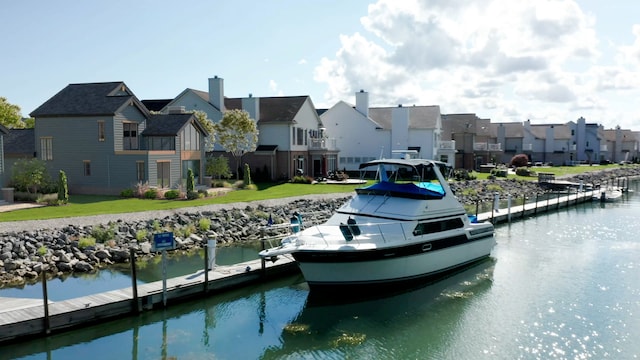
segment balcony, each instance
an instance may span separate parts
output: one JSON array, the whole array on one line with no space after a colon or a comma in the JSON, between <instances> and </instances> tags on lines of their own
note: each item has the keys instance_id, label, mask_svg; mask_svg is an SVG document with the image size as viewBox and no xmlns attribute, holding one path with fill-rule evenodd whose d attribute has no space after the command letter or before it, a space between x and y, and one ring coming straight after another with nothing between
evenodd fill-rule
<instances>
[{"instance_id":1,"label":"balcony","mask_svg":"<svg viewBox=\"0 0 640 360\"><path fill-rule=\"evenodd\" d=\"M438 149L441 150L454 150L456 149L454 140L450 140L452 141L439 141L438 145Z\"/></svg>"},{"instance_id":2,"label":"balcony","mask_svg":"<svg viewBox=\"0 0 640 360\"><path fill-rule=\"evenodd\" d=\"M474 151L481 151L498 152L502 151L501 144L502 143L474 143Z\"/></svg>"},{"instance_id":3,"label":"balcony","mask_svg":"<svg viewBox=\"0 0 640 360\"><path fill-rule=\"evenodd\" d=\"M600 152L607 152L608 150L608 148L606 144L604 145L600 145Z\"/></svg>"},{"instance_id":4,"label":"balcony","mask_svg":"<svg viewBox=\"0 0 640 360\"><path fill-rule=\"evenodd\" d=\"M333 151L337 151L336 138L310 138L308 144L308 150L314 150Z\"/></svg>"}]
</instances>

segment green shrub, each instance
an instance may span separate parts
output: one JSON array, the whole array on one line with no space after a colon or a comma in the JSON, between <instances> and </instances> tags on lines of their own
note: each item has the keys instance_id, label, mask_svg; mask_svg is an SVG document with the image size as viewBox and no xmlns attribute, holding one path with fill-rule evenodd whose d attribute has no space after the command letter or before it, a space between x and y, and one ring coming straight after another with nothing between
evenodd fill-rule
<instances>
[{"instance_id":1,"label":"green shrub","mask_svg":"<svg viewBox=\"0 0 640 360\"><path fill-rule=\"evenodd\" d=\"M103 228L105 227L100 226L96 226L92 229L91 233L92 237L98 242L100 243L104 243L108 241L108 240L112 240L115 236L115 232L113 228L114 227Z\"/></svg>"},{"instance_id":2,"label":"green shrub","mask_svg":"<svg viewBox=\"0 0 640 360\"><path fill-rule=\"evenodd\" d=\"M164 194L165 199L171 200L176 199L180 196L180 194L179 190L176 189L173 189L166 191Z\"/></svg>"},{"instance_id":3,"label":"green shrub","mask_svg":"<svg viewBox=\"0 0 640 360\"><path fill-rule=\"evenodd\" d=\"M133 189L129 188L125 189L120 192L120 197L125 198L132 198L134 197L134 193Z\"/></svg>"},{"instance_id":4,"label":"green shrub","mask_svg":"<svg viewBox=\"0 0 640 360\"><path fill-rule=\"evenodd\" d=\"M478 193L476 189L472 188L466 188L462 190L461 195L466 196L477 196Z\"/></svg>"},{"instance_id":5,"label":"green shrub","mask_svg":"<svg viewBox=\"0 0 640 360\"><path fill-rule=\"evenodd\" d=\"M156 232L160 232L161 229L162 231L162 225L159 220L158 221L157 219L152 222L151 226L155 233Z\"/></svg>"},{"instance_id":6,"label":"green shrub","mask_svg":"<svg viewBox=\"0 0 640 360\"><path fill-rule=\"evenodd\" d=\"M149 189L145 191L143 196L144 196L145 199L156 199L158 195L158 193L157 189L151 188L149 188Z\"/></svg>"},{"instance_id":7,"label":"green shrub","mask_svg":"<svg viewBox=\"0 0 640 360\"><path fill-rule=\"evenodd\" d=\"M496 184L489 184L486 186L486 190L492 192L502 192L503 190L503 189L500 185Z\"/></svg>"},{"instance_id":8,"label":"green shrub","mask_svg":"<svg viewBox=\"0 0 640 360\"><path fill-rule=\"evenodd\" d=\"M467 170L462 168L458 168L453 170L453 174L452 177L457 181L470 180L474 180L477 178L476 174Z\"/></svg>"},{"instance_id":9,"label":"green shrub","mask_svg":"<svg viewBox=\"0 0 640 360\"><path fill-rule=\"evenodd\" d=\"M196 191L191 191L187 192L187 199L190 200L198 199L199 197L199 193Z\"/></svg>"},{"instance_id":10,"label":"green shrub","mask_svg":"<svg viewBox=\"0 0 640 360\"><path fill-rule=\"evenodd\" d=\"M187 172L187 178L186 187L187 193L195 191L194 190L195 186L195 182L194 175L192 169L189 168Z\"/></svg>"},{"instance_id":11,"label":"green shrub","mask_svg":"<svg viewBox=\"0 0 640 360\"><path fill-rule=\"evenodd\" d=\"M517 167L515 173L519 176L534 176L536 175L535 171L532 170L526 167Z\"/></svg>"},{"instance_id":12,"label":"green shrub","mask_svg":"<svg viewBox=\"0 0 640 360\"><path fill-rule=\"evenodd\" d=\"M63 170L60 170L59 173L58 194L58 198L57 198L59 205L60 203L64 204L68 203L69 197L68 190L68 186L66 174Z\"/></svg>"},{"instance_id":13,"label":"green shrub","mask_svg":"<svg viewBox=\"0 0 640 360\"><path fill-rule=\"evenodd\" d=\"M91 246L95 246L96 244L96 239L90 236L85 236L87 237L80 237L78 245L80 249L83 249Z\"/></svg>"},{"instance_id":14,"label":"green shrub","mask_svg":"<svg viewBox=\"0 0 640 360\"><path fill-rule=\"evenodd\" d=\"M45 246L40 246L37 251L40 256L44 256L47 252L47 247Z\"/></svg>"},{"instance_id":15,"label":"green shrub","mask_svg":"<svg viewBox=\"0 0 640 360\"><path fill-rule=\"evenodd\" d=\"M146 229L141 229L136 232L136 238L137 242L142 242L146 240L147 240L148 232Z\"/></svg>"},{"instance_id":16,"label":"green shrub","mask_svg":"<svg viewBox=\"0 0 640 360\"><path fill-rule=\"evenodd\" d=\"M201 231L208 231L210 228L211 224L211 220L208 218L200 218L198 222L198 227L200 230Z\"/></svg>"}]
</instances>

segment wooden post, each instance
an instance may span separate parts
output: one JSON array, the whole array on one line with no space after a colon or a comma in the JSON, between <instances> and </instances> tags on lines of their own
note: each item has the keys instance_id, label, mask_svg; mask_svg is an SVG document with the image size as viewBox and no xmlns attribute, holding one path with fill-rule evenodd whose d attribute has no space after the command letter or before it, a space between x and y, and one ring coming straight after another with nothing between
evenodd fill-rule
<instances>
[{"instance_id":1,"label":"wooden post","mask_svg":"<svg viewBox=\"0 0 640 360\"><path fill-rule=\"evenodd\" d=\"M205 294L208 292L208 285L209 279L208 275L209 271L209 261L208 248L208 244L206 244L204 250L204 285L203 290Z\"/></svg>"},{"instance_id":2,"label":"wooden post","mask_svg":"<svg viewBox=\"0 0 640 360\"><path fill-rule=\"evenodd\" d=\"M137 283L137 272L135 262L135 250L132 248L130 248L131 275L133 299L133 309L134 313L140 313L140 308L138 296Z\"/></svg>"},{"instance_id":3,"label":"wooden post","mask_svg":"<svg viewBox=\"0 0 640 360\"><path fill-rule=\"evenodd\" d=\"M526 203L526 195L523 195L523 207L521 217L523 220L525 216L526 205L525 207Z\"/></svg>"},{"instance_id":4,"label":"wooden post","mask_svg":"<svg viewBox=\"0 0 640 360\"><path fill-rule=\"evenodd\" d=\"M42 277L43 297L44 305L44 331L46 335L50 334L50 321L49 317L48 298L47 283L46 276L46 272L43 267L42 273L41 271Z\"/></svg>"},{"instance_id":5,"label":"wooden post","mask_svg":"<svg viewBox=\"0 0 640 360\"><path fill-rule=\"evenodd\" d=\"M539 195L537 191L536 194L535 202L534 211L534 216L538 215L537 214L537 210L538 206L537 207L538 201L538 197Z\"/></svg>"}]
</instances>

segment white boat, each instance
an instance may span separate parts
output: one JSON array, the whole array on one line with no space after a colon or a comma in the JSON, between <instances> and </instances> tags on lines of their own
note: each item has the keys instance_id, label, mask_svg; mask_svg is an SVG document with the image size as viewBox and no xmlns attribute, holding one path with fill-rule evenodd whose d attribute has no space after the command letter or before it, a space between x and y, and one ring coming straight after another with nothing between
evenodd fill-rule
<instances>
[{"instance_id":1,"label":"white boat","mask_svg":"<svg viewBox=\"0 0 640 360\"><path fill-rule=\"evenodd\" d=\"M488 257L495 243L493 224L471 222L463 207L453 194L446 180L451 169L445 163L422 159L382 159L361 164L360 169L365 172L373 168L376 172L376 181L373 185L356 189L356 194L342 206L323 224L309 227L284 238L279 246L264 250L259 253L262 258L275 261L277 257L289 254L296 260L309 287L371 285L390 284L436 276Z\"/></svg>"},{"instance_id":2,"label":"white boat","mask_svg":"<svg viewBox=\"0 0 640 360\"><path fill-rule=\"evenodd\" d=\"M622 197L623 193L621 189L614 187L605 187L607 188L602 188L597 191L593 196L593 200L598 200L602 202L613 202L618 200Z\"/></svg>"}]
</instances>

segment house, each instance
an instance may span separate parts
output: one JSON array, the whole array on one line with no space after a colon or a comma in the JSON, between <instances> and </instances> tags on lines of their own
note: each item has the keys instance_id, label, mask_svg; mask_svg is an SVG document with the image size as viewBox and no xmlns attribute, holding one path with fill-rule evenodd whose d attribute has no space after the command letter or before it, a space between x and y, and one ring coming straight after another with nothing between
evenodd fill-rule
<instances>
[{"instance_id":1,"label":"house","mask_svg":"<svg viewBox=\"0 0 640 360\"><path fill-rule=\"evenodd\" d=\"M339 168L349 171L357 171L360 163L379 158L390 158L411 154L415 157L436 159L453 164L455 151L448 141L445 147L441 142L441 118L439 106L423 106L369 107L369 93L361 90L355 93L355 106L344 101L340 101L330 108L322 112L320 117L328 133L336 136L336 146L340 149Z\"/></svg>"},{"instance_id":2,"label":"house","mask_svg":"<svg viewBox=\"0 0 640 360\"><path fill-rule=\"evenodd\" d=\"M7 173L9 170L6 164L5 155L5 144L4 140L9 131L6 127L0 124L0 183L1 187L5 186L7 183L10 175Z\"/></svg>"},{"instance_id":3,"label":"house","mask_svg":"<svg viewBox=\"0 0 640 360\"><path fill-rule=\"evenodd\" d=\"M523 152L524 127L522 122L505 122L503 123L496 123L491 125L496 127L497 138L497 142L503 145L503 151L500 156L498 162L505 164L510 164L511 160L514 156Z\"/></svg>"},{"instance_id":4,"label":"house","mask_svg":"<svg viewBox=\"0 0 640 360\"><path fill-rule=\"evenodd\" d=\"M218 76L208 79L208 92L192 89L185 89L175 98L165 104L161 111L166 112L175 107L182 107L190 111L202 110L214 122L220 122L225 110L238 109L247 111L250 117L256 121L259 134L257 147L255 151L243 155L236 171L242 172L242 163L248 163L253 172L252 179L270 181L282 179L292 179L300 170L303 174L315 177L324 176L329 172L337 170L337 157L338 151L333 140L328 137L310 96L255 97L251 94L243 98L228 98L224 96L224 80ZM207 154L213 156L225 155L230 156L218 143ZM235 160L230 157L230 167L235 168Z\"/></svg>"},{"instance_id":5,"label":"house","mask_svg":"<svg viewBox=\"0 0 640 360\"><path fill-rule=\"evenodd\" d=\"M34 136L36 157L45 161L52 177L57 178L59 170L65 170L70 193L103 194L119 194L123 189L132 187L139 183L146 183L150 186L162 188L176 188L183 185L189 168L197 175L202 173L204 153L204 138L207 134L194 115L180 112L153 116L123 82L96 83L70 84L40 106L30 114L35 120Z\"/></svg>"},{"instance_id":6,"label":"house","mask_svg":"<svg viewBox=\"0 0 640 360\"><path fill-rule=\"evenodd\" d=\"M34 128L26 128L24 129L8 129L8 133L4 137L4 179L0 174L1 185L5 186L9 184L12 173L13 166L15 162L21 159L32 159L35 155L35 147Z\"/></svg>"},{"instance_id":7,"label":"house","mask_svg":"<svg viewBox=\"0 0 640 360\"><path fill-rule=\"evenodd\" d=\"M566 124L540 124L532 125L529 119L524 122L523 151L533 163L547 163L557 165L566 165L570 164L570 151L572 143L571 127Z\"/></svg>"},{"instance_id":8,"label":"house","mask_svg":"<svg viewBox=\"0 0 640 360\"><path fill-rule=\"evenodd\" d=\"M482 164L493 163L497 161L496 159L501 156L502 150L502 144L498 142L498 137L497 128L493 127L489 119L482 119L473 113L462 113L458 114L446 114L442 115L443 138L451 139L455 150L455 159L454 164L456 168L463 168L469 170L478 170Z\"/></svg>"}]
</instances>

